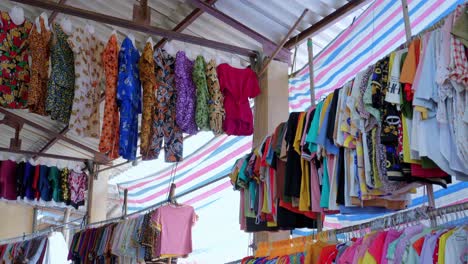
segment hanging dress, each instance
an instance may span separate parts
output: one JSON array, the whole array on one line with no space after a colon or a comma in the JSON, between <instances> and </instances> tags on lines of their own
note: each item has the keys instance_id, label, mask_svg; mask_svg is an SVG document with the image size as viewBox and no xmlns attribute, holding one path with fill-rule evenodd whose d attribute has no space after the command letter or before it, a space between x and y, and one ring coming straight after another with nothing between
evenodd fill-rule
<instances>
[{"instance_id":1,"label":"hanging dress","mask_svg":"<svg viewBox=\"0 0 468 264\"><path fill-rule=\"evenodd\" d=\"M224 106L224 97L221 91L217 74L216 69L216 63L214 60L210 60L206 68L206 72L207 86L210 94L209 105L209 115L210 127L215 135L219 135L224 133L223 126L222 128L225 115Z\"/></svg>"},{"instance_id":2,"label":"hanging dress","mask_svg":"<svg viewBox=\"0 0 468 264\"><path fill-rule=\"evenodd\" d=\"M195 85L192 79L193 66L193 62L187 57L183 51L179 51L176 55L175 70L175 79L177 95L176 112L176 120L177 124L182 130L182 132L192 135L198 132L197 126L195 121L196 101L196 90Z\"/></svg>"},{"instance_id":3,"label":"hanging dress","mask_svg":"<svg viewBox=\"0 0 468 264\"><path fill-rule=\"evenodd\" d=\"M8 108L25 108L27 105L29 85L30 83L30 71L28 62L29 50L29 33L32 27L32 23L25 19L21 25L16 25L10 17L8 12L2 11L0 19L0 106Z\"/></svg>"},{"instance_id":4,"label":"hanging dress","mask_svg":"<svg viewBox=\"0 0 468 264\"><path fill-rule=\"evenodd\" d=\"M113 160L119 157L119 121L120 117L116 99L117 93L118 59L119 49L116 36L112 34L102 54L102 60L104 68L106 82L105 99L105 103L103 121L100 141L99 146L99 152L107 154L109 159Z\"/></svg>"},{"instance_id":5,"label":"hanging dress","mask_svg":"<svg viewBox=\"0 0 468 264\"><path fill-rule=\"evenodd\" d=\"M205 74L206 68L206 64L204 59L202 56L198 56L195 61L192 74L193 80L196 85L196 99L197 97L195 120L196 118L196 123L200 130L210 130L209 119L209 112L208 105L209 95L207 86L206 73Z\"/></svg>"},{"instance_id":6,"label":"hanging dress","mask_svg":"<svg viewBox=\"0 0 468 264\"><path fill-rule=\"evenodd\" d=\"M103 70L101 58L101 54L104 48L102 42L97 39L94 33L87 28L77 28L68 41L68 42L74 53L75 81L75 86L73 103L69 126L70 130L82 137L86 137L99 138L100 130L100 126L99 109L102 84L102 78Z\"/></svg>"},{"instance_id":7,"label":"hanging dress","mask_svg":"<svg viewBox=\"0 0 468 264\"><path fill-rule=\"evenodd\" d=\"M141 112L141 85L139 75L138 63L140 56L138 51L133 45L132 41L127 37L123 42L119 54L119 71L117 87L117 102L120 112L120 128L119 153L122 157L128 160L135 160L136 158L138 135L138 116Z\"/></svg>"},{"instance_id":8,"label":"hanging dress","mask_svg":"<svg viewBox=\"0 0 468 264\"><path fill-rule=\"evenodd\" d=\"M75 71L74 68L74 57L73 52L67 41L68 37L59 24L54 24L54 37L51 49L51 63L52 67L50 77L48 83L46 103L46 112L50 115L53 120L59 121L65 124L69 123L74 94Z\"/></svg>"},{"instance_id":9,"label":"hanging dress","mask_svg":"<svg viewBox=\"0 0 468 264\"><path fill-rule=\"evenodd\" d=\"M153 57L153 48L150 43L146 43L145 47L139 62L140 78L142 83L143 89L143 102L141 126L140 147L140 152L144 160L148 159L147 155L151 137L151 132L153 124L153 117L155 109L156 76L155 75L155 65Z\"/></svg>"},{"instance_id":10,"label":"hanging dress","mask_svg":"<svg viewBox=\"0 0 468 264\"><path fill-rule=\"evenodd\" d=\"M47 90L49 64L50 46L51 32L46 29L44 19L39 17L41 32L38 32L36 27L33 28L29 37L30 47L32 60L31 69L31 77L30 88L28 98L28 107L31 112L41 115L46 115L45 109L45 105Z\"/></svg>"},{"instance_id":11,"label":"hanging dress","mask_svg":"<svg viewBox=\"0 0 468 264\"><path fill-rule=\"evenodd\" d=\"M165 162L177 162L183 160L183 134L176 122L176 104L177 98L175 82L174 78L175 74L174 72L175 62L173 57L169 55L166 51L159 49L154 52L156 79L156 106L153 119L152 136L148 153L146 159L158 158L164 139Z\"/></svg>"}]
</instances>

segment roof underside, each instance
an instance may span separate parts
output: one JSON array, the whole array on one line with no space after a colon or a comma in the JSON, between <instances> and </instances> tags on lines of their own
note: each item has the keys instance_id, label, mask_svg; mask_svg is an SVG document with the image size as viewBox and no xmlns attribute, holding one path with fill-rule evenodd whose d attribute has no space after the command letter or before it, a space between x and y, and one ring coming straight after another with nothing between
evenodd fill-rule
<instances>
[{"instance_id":1,"label":"roof underside","mask_svg":"<svg viewBox=\"0 0 468 264\"><path fill-rule=\"evenodd\" d=\"M292 34L293 37L349 2L344 0L292 0L288 1L276 0L217 0L213 7L240 22L275 43L279 44L306 7L309 11ZM262 51L262 44L240 31L222 22L209 14L204 13L187 27L182 33L188 34L258 51ZM195 9L187 0L149 0L148 5L151 9L151 25L162 28L171 30ZM67 5L121 18L131 20L133 7L139 1L117 0L67 0L62 2ZM69 132L64 134L68 138L85 146L90 149L83 150L63 140L58 140L45 151L48 153L90 159L95 156L89 150L98 150L98 140L90 138L81 138ZM333 23L313 37L315 54L321 50L343 30L351 24L355 16L362 12L366 6L361 5L338 22ZM94 26L97 34L105 42L113 30L117 30L122 39L131 32L136 37L137 45L141 50L148 37L146 34L70 16L74 27L84 27L87 22ZM50 134L25 124L20 134L22 141L21 149L36 152L42 150L54 137ZM178 41L172 41L176 50L191 50L194 55L201 53L214 57L221 57L226 61L236 66L246 66L249 62L247 58ZM29 113L25 110L8 110L45 128L58 133L66 129L66 125L38 115ZM51 17L51 11L13 2L8 0L0 1L0 10L8 11L12 6L17 5L23 8L28 19L33 20L44 11ZM4 125L0 125L0 147L8 148L10 144L10 138L14 137L14 129ZM301 66L307 63L307 51L303 42L298 49L296 59L296 65ZM121 166L107 170L105 173L113 177L122 173L132 166L131 162ZM116 206L119 202L114 185L109 187L109 192L112 196L109 203L109 209L115 211ZM54 21L59 21L64 16L59 13ZM126 161L119 159L112 164L118 164ZM156 43L161 38L153 36ZM4 117L0 112L0 120ZM186 151L192 153L195 149Z\"/></svg>"}]
</instances>

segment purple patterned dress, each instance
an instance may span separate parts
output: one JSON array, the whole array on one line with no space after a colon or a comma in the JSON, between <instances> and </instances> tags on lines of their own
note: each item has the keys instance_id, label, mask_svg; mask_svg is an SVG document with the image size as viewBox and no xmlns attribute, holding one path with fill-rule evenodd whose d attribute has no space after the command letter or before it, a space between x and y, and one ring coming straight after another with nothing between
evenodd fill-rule
<instances>
[{"instance_id":1,"label":"purple patterned dress","mask_svg":"<svg viewBox=\"0 0 468 264\"><path fill-rule=\"evenodd\" d=\"M196 101L196 90L195 85L192 78L193 66L193 62L189 59L187 57L183 51L179 51L176 55L175 71L176 81L177 98L176 107L176 121L177 125L181 128L182 132L192 135L197 133L198 131L195 119Z\"/></svg>"}]
</instances>

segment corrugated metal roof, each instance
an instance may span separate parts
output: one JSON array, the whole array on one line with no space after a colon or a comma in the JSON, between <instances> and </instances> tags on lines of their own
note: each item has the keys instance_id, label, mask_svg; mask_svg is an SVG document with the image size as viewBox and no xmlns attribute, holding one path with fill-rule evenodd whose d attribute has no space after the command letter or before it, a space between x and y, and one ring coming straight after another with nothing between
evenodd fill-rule
<instances>
[{"instance_id":1,"label":"corrugated metal roof","mask_svg":"<svg viewBox=\"0 0 468 264\"><path fill-rule=\"evenodd\" d=\"M293 34L294 36L348 2L343 0L322 1L316 0L292 0L288 1L276 0L220 0L215 3L214 7L268 38L276 43L280 42L306 7L310 10ZM261 44L243 33L207 14L202 14L198 19L183 31L183 33L218 41L255 50L262 50ZM151 25L167 29L172 29L194 9L186 0L152 0L147 2L151 9ZM133 5L139 1L117 0L67 0L64 4L130 20L131 20ZM52 136L26 125L25 124L20 134L23 150L38 151L45 146ZM191 50L193 55L203 52L209 56L220 57L236 66L246 65L248 60L230 54L176 41L172 41L174 48L184 50ZM318 52L340 32L350 24L355 14L350 16L324 30L314 37L314 52ZM121 34L121 38L130 33L128 29L119 28L79 18L71 17L74 27L83 27L87 23L94 26L97 34L105 42L114 28ZM47 151L48 153L86 158L93 158L93 154L60 140ZM58 132L63 129L65 125L45 117L29 113L25 110L11 110L15 113L48 129ZM25 10L25 16L32 20L45 10L5 0L0 2L0 10L8 10L16 4ZM14 135L14 130L1 124L0 129L0 147L9 147L10 138ZM98 150L98 140L89 138L82 138L67 132L67 137L94 150ZM301 66L307 62L307 52L304 44L298 48L297 65ZM130 168L133 164L129 163L123 166L106 171L108 175L115 176ZM109 188L111 197L109 208L114 208L119 201L114 186ZM141 49L148 36L138 32L131 32L136 37L137 45ZM64 15L58 14L56 21L60 20ZM119 159L113 163L123 162L125 160ZM361 7L356 13L363 12ZM50 17L51 11L45 11ZM154 36L155 41L160 39Z\"/></svg>"}]
</instances>

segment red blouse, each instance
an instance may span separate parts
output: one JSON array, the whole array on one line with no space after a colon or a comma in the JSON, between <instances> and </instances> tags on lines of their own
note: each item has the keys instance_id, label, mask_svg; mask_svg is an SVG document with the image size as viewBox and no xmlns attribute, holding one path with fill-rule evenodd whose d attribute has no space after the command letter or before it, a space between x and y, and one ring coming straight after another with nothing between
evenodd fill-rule
<instances>
[{"instance_id":1,"label":"red blouse","mask_svg":"<svg viewBox=\"0 0 468 264\"><path fill-rule=\"evenodd\" d=\"M217 68L217 72L221 90L224 96L225 118L223 125L223 128L226 134L244 136L253 134L253 117L248 98L254 98L261 93L258 80L256 73L249 68L241 69L235 68L225 63L219 65Z\"/></svg>"}]
</instances>

